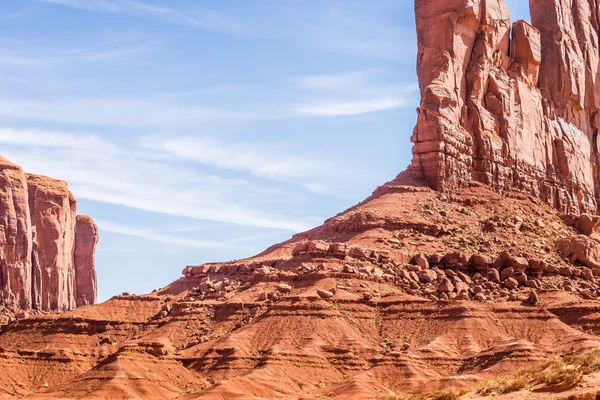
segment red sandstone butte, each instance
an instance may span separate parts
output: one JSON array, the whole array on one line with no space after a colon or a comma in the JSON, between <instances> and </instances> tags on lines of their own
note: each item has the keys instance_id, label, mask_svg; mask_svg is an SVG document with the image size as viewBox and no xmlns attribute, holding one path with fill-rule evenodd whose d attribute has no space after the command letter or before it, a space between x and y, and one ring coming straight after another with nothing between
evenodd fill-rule
<instances>
[{"instance_id":1,"label":"red sandstone butte","mask_svg":"<svg viewBox=\"0 0 600 400\"><path fill-rule=\"evenodd\" d=\"M81 281L82 304L94 304L96 289L93 251L95 247L85 243L98 239L86 237L86 228L82 227L82 245L79 254L82 260L79 266L80 279L77 280L75 262L75 243L76 201L65 182L42 176L24 173L21 168L0 157L0 305L15 310L67 311L76 307L78 289L76 283Z\"/></svg>"},{"instance_id":2,"label":"red sandstone butte","mask_svg":"<svg viewBox=\"0 0 600 400\"><path fill-rule=\"evenodd\" d=\"M77 292L76 295L76 303L77 307L95 304L97 296L97 285L94 256L97 242L98 242L98 229L92 218L88 216L78 215L76 219L75 236L75 253L74 260L76 283Z\"/></svg>"},{"instance_id":3,"label":"red sandstone butte","mask_svg":"<svg viewBox=\"0 0 600 400\"><path fill-rule=\"evenodd\" d=\"M415 8L418 43L418 74L422 98L413 137L413 160L410 170L414 175L425 179L433 188L447 192L457 190L473 181L485 183L500 192L516 190L530 193L558 209L567 212L596 211L599 193L597 128L600 97L598 78L599 59L598 36L599 7L597 1L530 0L532 25L522 21L511 23L508 9L503 0L415 0Z\"/></svg>"}]
</instances>

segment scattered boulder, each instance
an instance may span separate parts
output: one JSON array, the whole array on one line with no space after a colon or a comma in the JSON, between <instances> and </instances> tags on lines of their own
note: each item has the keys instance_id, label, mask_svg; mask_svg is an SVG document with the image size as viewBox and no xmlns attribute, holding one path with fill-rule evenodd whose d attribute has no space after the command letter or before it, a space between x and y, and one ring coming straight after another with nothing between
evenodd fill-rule
<instances>
[{"instance_id":1,"label":"scattered boulder","mask_svg":"<svg viewBox=\"0 0 600 400\"><path fill-rule=\"evenodd\" d=\"M504 282L504 287L505 287L510 290L515 289L519 286L519 284L517 280L511 277L511 278L506 279Z\"/></svg>"},{"instance_id":2,"label":"scattered boulder","mask_svg":"<svg viewBox=\"0 0 600 400\"><path fill-rule=\"evenodd\" d=\"M541 289L541 285L540 281L536 279L531 279L533 280L528 280L525 282L525 286L531 288L537 289Z\"/></svg>"},{"instance_id":3,"label":"scattered boulder","mask_svg":"<svg viewBox=\"0 0 600 400\"><path fill-rule=\"evenodd\" d=\"M581 277L586 280L588 281L592 281L594 277L592 270L586 267L583 267L581 270Z\"/></svg>"},{"instance_id":4,"label":"scattered boulder","mask_svg":"<svg viewBox=\"0 0 600 400\"><path fill-rule=\"evenodd\" d=\"M318 255L325 254L329 252L330 244L326 242L320 241L310 241L308 242L307 251L308 253Z\"/></svg>"},{"instance_id":5,"label":"scattered boulder","mask_svg":"<svg viewBox=\"0 0 600 400\"><path fill-rule=\"evenodd\" d=\"M575 222L574 226L577 231L584 235L589 236L594 233L596 229L600 224L600 217L595 215L585 213L580 215L578 219Z\"/></svg>"},{"instance_id":6,"label":"scattered boulder","mask_svg":"<svg viewBox=\"0 0 600 400\"><path fill-rule=\"evenodd\" d=\"M497 269L491 268L490 268L487 273L487 278L492 282L498 283L501 282L500 274Z\"/></svg>"},{"instance_id":7,"label":"scattered boulder","mask_svg":"<svg viewBox=\"0 0 600 400\"><path fill-rule=\"evenodd\" d=\"M467 259L465 255L460 253L451 253L444 256L442 260L442 262L445 266L450 267L462 267L466 265L467 263Z\"/></svg>"},{"instance_id":8,"label":"scattered boulder","mask_svg":"<svg viewBox=\"0 0 600 400\"><path fill-rule=\"evenodd\" d=\"M517 272L512 276L519 284L520 285L525 285L528 279L527 275L523 272Z\"/></svg>"},{"instance_id":9,"label":"scattered boulder","mask_svg":"<svg viewBox=\"0 0 600 400\"><path fill-rule=\"evenodd\" d=\"M535 305L538 303L539 299L539 298L536 292L535 291L531 291L528 298L527 302L531 305Z\"/></svg>"},{"instance_id":10,"label":"scattered boulder","mask_svg":"<svg viewBox=\"0 0 600 400\"><path fill-rule=\"evenodd\" d=\"M277 286L277 290L282 293L289 293L292 291L292 287L290 285L281 283Z\"/></svg>"},{"instance_id":11,"label":"scattered boulder","mask_svg":"<svg viewBox=\"0 0 600 400\"><path fill-rule=\"evenodd\" d=\"M333 243L331 246L329 251L334 255L337 256L342 257L347 255L348 254L348 250L346 245L342 243Z\"/></svg>"},{"instance_id":12,"label":"scattered boulder","mask_svg":"<svg viewBox=\"0 0 600 400\"><path fill-rule=\"evenodd\" d=\"M422 254L418 254L412 258L411 262L413 265L417 265L423 269L429 269L430 265L428 260L426 256Z\"/></svg>"},{"instance_id":13,"label":"scattered boulder","mask_svg":"<svg viewBox=\"0 0 600 400\"><path fill-rule=\"evenodd\" d=\"M529 262L526 258L522 257L515 257L508 260L506 265L512 268L516 271L521 271L529 267Z\"/></svg>"},{"instance_id":14,"label":"scattered boulder","mask_svg":"<svg viewBox=\"0 0 600 400\"><path fill-rule=\"evenodd\" d=\"M419 281L426 284L431 283L437 280L437 276L436 272L430 269L425 270L421 271L418 274Z\"/></svg>"},{"instance_id":15,"label":"scattered boulder","mask_svg":"<svg viewBox=\"0 0 600 400\"><path fill-rule=\"evenodd\" d=\"M600 268L600 242L590 237L583 235L579 235L558 240L556 244L557 251L564 257L573 263L578 262L590 268Z\"/></svg>"},{"instance_id":16,"label":"scattered boulder","mask_svg":"<svg viewBox=\"0 0 600 400\"><path fill-rule=\"evenodd\" d=\"M475 294L474 299L475 301L484 302L488 299L487 298L484 293L480 292Z\"/></svg>"},{"instance_id":17,"label":"scattered boulder","mask_svg":"<svg viewBox=\"0 0 600 400\"><path fill-rule=\"evenodd\" d=\"M509 267L510 268L505 268L502 272L500 276L501 281L504 281L508 279L509 278L513 277L514 274L515 276L515 271L513 268Z\"/></svg>"},{"instance_id":18,"label":"scattered boulder","mask_svg":"<svg viewBox=\"0 0 600 400\"><path fill-rule=\"evenodd\" d=\"M328 299L332 298L334 295L335 294L330 291L325 290L321 289L319 289L318 288L317 293L321 298Z\"/></svg>"},{"instance_id":19,"label":"scattered boulder","mask_svg":"<svg viewBox=\"0 0 600 400\"><path fill-rule=\"evenodd\" d=\"M473 255L470 260L470 264L474 267L479 270L485 269L492 265L493 261L491 257L483 255Z\"/></svg>"},{"instance_id":20,"label":"scattered boulder","mask_svg":"<svg viewBox=\"0 0 600 400\"><path fill-rule=\"evenodd\" d=\"M440 282L438 286L438 292L443 293L449 293L454 292L455 288L451 280L447 278L443 278Z\"/></svg>"}]
</instances>

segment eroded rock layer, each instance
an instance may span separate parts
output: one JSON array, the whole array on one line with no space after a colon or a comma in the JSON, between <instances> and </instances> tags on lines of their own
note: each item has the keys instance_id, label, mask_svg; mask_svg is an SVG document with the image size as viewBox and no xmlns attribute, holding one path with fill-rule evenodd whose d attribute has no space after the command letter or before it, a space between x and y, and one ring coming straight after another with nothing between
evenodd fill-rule
<instances>
[{"instance_id":1,"label":"eroded rock layer","mask_svg":"<svg viewBox=\"0 0 600 400\"><path fill-rule=\"evenodd\" d=\"M555 358L600 347L600 218L590 215L563 215L534 197L516 193L500 195L480 183L448 195L400 178L377 189L369 199L314 228L249 259L185 267L182 278L145 296L125 293L106 302L60 314L32 316L0 327L0 396L33 399L312 399L456 399L460 397L408 396L451 388L478 387L489 379L517 368L542 365ZM79 235L94 239L79 228L84 219L77 218L76 255L79 248ZM570 393L571 387L562 386L542 389ZM544 393L542 399L594 398L590 397L559 397ZM600 391L600 382L591 383L593 390Z\"/></svg>"},{"instance_id":2,"label":"eroded rock layer","mask_svg":"<svg viewBox=\"0 0 600 400\"><path fill-rule=\"evenodd\" d=\"M474 180L487 184L501 192L516 190L526 192L565 212L596 211L599 193L597 128L600 93L598 82L599 53L598 40L600 10L597 0L531 0L530 5L533 26L521 20L511 25L509 10L503 0L447 0L443 1L415 0L415 7L418 41L418 73L422 98L412 140L414 144L411 172L427 180L432 187L442 191L454 191Z\"/></svg>"},{"instance_id":3,"label":"eroded rock layer","mask_svg":"<svg viewBox=\"0 0 600 400\"><path fill-rule=\"evenodd\" d=\"M0 157L0 297L5 305L26 308L31 306L31 272L32 233L28 203L28 193L26 176L22 169L4 158Z\"/></svg>"},{"instance_id":4,"label":"eroded rock layer","mask_svg":"<svg viewBox=\"0 0 600 400\"><path fill-rule=\"evenodd\" d=\"M80 290L83 304L92 304L95 300L96 286L93 259L97 235L92 233L85 223L81 224L81 243L76 255L76 201L65 182L42 176L24 173L21 168L1 158L0 167L0 303L6 310L21 310L64 311L73 309L76 305ZM77 269L75 262L80 259Z\"/></svg>"}]
</instances>

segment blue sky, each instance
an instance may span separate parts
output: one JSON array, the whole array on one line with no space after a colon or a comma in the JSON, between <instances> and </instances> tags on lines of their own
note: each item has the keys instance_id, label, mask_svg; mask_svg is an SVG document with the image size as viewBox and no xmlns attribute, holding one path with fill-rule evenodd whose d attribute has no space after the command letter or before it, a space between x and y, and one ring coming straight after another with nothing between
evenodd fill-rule
<instances>
[{"instance_id":1,"label":"blue sky","mask_svg":"<svg viewBox=\"0 0 600 400\"><path fill-rule=\"evenodd\" d=\"M376 186L392 178L410 162L410 141L418 98L415 68L416 43L412 1L406 0L162 0L5 0L0 3L0 153L29 171L67 180L78 201L78 213L91 215L99 225L101 237L96 257L101 301L121 292L145 293L176 280L184 266L247 257L314 225L367 197ZM527 18L525 1L511 0L512 19Z\"/></svg>"}]
</instances>

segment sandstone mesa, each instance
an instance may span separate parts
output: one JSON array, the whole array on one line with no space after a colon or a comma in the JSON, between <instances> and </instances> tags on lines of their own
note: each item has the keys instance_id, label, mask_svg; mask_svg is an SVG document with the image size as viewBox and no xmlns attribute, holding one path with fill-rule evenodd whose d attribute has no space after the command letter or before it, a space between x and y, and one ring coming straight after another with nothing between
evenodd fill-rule
<instances>
[{"instance_id":1,"label":"sandstone mesa","mask_svg":"<svg viewBox=\"0 0 600 400\"><path fill-rule=\"evenodd\" d=\"M457 399L460 395L450 393L411 397L450 388L465 389L462 399L591 399L600 398L600 364L590 367L581 380L565 379L572 366L561 368L562 378L530 378L505 393L488 380L519 368L536 366L600 347L600 241L598 209L600 193L598 125L600 94L600 5L597 0L530 0L531 22L512 21L504 0L414 0L418 43L417 67L421 92L411 166L394 180L377 188L371 197L320 225L245 260L188 266L180 279L150 294L138 296L125 293L97 306L94 252L99 234L90 217L75 216L74 201L63 182L26 174L4 159L0 170L1 250L0 301L12 309L71 310L60 314L42 314L0 326L0 397L35 399L426 399Z\"/></svg>"}]
</instances>

